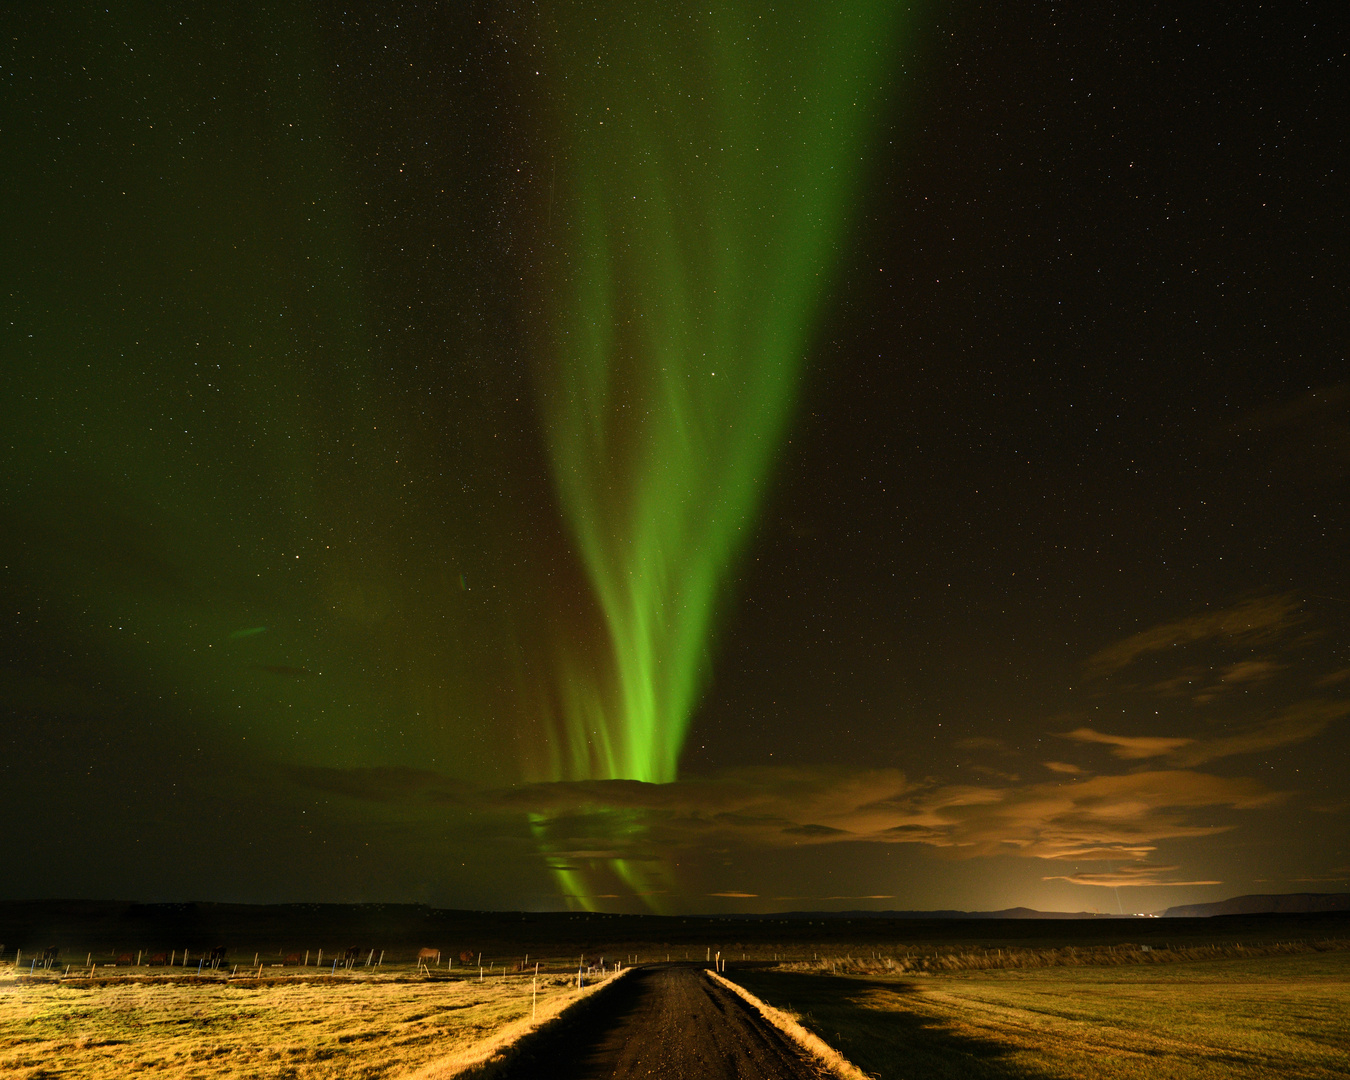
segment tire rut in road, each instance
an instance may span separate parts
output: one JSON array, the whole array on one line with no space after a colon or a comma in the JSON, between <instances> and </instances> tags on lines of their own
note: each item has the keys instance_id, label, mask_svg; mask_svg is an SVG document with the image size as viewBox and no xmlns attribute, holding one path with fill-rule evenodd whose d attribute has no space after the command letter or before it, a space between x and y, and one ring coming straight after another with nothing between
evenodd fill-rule
<instances>
[{"instance_id":1,"label":"tire rut in road","mask_svg":"<svg viewBox=\"0 0 1350 1080\"><path fill-rule=\"evenodd\" d=\"M632 970L595 1008L573 1021L564 1020L555 1031L544 1033L502 1074L509 1080L733 1080L822 1080L828 1076L793 1044L736 996L691 965Z\"/></svg>"}]
</instances>

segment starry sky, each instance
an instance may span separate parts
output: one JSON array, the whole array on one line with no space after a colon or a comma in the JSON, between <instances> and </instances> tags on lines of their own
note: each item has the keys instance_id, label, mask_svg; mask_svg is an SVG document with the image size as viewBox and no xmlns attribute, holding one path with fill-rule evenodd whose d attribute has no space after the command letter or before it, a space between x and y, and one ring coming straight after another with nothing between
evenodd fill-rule
<instances>
[{"instance_id":1,"label":"starry sky","mask_svg":"<svg viewBox=\"0 0 1350 1080\"><path fill-rule=\"evenodd\" d=\"M1313 5L863 3L471 3L72 6L12 25L0 50L4 289L0 289L0 813L6 896L255 901L418 901L446 907L691 912L933 908L1146 911L1251 892L1342 891L1350 884L1350 575L1346 538L1350 451L1343 39Z\"/></svg>"}]
</instances>

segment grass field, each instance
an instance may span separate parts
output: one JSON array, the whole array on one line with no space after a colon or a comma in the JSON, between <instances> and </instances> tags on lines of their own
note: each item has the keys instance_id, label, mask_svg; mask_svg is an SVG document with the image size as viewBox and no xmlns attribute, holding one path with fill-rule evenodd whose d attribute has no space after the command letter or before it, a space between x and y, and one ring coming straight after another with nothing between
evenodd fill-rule
<instances>
[{"instance_id":1,"label":"grass field","mask_svg":"<svg viewBox=\"0 0 1350 1080\"><path fill-rule=\"evenodd\" d=\"M388 975L227 982L223 979L168 978L120 979L92 986L46 979L0 979L0 1075L26 1080L48 1077L110 1078L139 1074L178 1078L373 1078L402 1076L430 1062L467 1050L532 1015L532 979L528 974L492 979L442 977L418 980L406 972ZM540 976L538 1005L541 1017L575 995L575 976Z\"/></svg>"},{"instance_id":2,"label":"grass field","mask_svg":"<svg viewBox=\"0 0 1350 1080\"><path fill-rule=\"evenodd\" d=\"M401 1078L433 1065L438 1076L473 1051L520 1031L530 1013L533 960L543 959L538 1012L542 1020L575 995L567 970L605 955L626 964L721 955L730 961L727 974L773 1005L787 1010L866 1071L887 1080L991 1078L1115 1080L1350 1077L1350 928L1342 917L1072 922L773 919L730 920L504 913L439 913L421 909L219 909L205 905L144 918L137 907L54 903L57 924L39 923L37 906L11 904L0 937L23 944L23 963L0 963L0 1077L108 1078L145 1073L173 1078ZM297 945L379 944L387 964L324 974L313 966L273 966ZM475 968L436 966L419 976L411 959L426 942L483 957L491 976L480 982ZM193 946L190 968L127 967L122 960L174 944ZM201 944L230 943L230 979L225 970L195 975ZM46 945L61 945L61 958L49 972L26 975Z\"/></svg>"},{"instance_id":3,"label":"grass field","mask_svg":"<svg viewBox=\"0 0 1350 1080\"><path fill-rule=\"evenodd\" d=\"M729 970L727 975L769 1003L791 1013L865 1071L887 1080L971 1080L1017 1078L1024 1080L1217 1080L1266 1078L1323 1080L1350 1077L1350 951L1332 951L1144 965L1056 967L910 975L866 974L835 975L759 969Z\"/></svg>"}]
</instances>

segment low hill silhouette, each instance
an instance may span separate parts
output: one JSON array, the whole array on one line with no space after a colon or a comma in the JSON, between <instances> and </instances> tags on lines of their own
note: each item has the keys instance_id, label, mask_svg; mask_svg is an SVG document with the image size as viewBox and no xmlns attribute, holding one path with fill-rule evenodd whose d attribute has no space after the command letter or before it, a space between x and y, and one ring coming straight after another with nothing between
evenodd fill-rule
<instances>
[{"instance_id":1,"label":"low hill silhouette","mask_svg":"<svg viewBox=\"0 0 1350 1080\"><path fill-rule=\"evenodd\" d=\"M1261 894L1247 895L1209 903L1173 906L1161 913L1164 918L1197 918L1232 915L1275 914L1296 914L1334 912L1350 912L1350 893L1288 893L1284 894Z\"/></svg>"}]
</instances>

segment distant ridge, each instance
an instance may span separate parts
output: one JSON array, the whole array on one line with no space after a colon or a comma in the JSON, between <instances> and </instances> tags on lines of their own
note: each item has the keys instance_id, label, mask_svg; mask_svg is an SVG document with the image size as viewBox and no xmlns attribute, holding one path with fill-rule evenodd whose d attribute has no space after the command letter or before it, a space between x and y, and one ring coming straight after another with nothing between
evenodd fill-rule
<instances>
[{"instance_id":1,"label":"distant ridge","mask_svg":"<svg viewBox=\"0 0 1350 1080\"><path fill-rule=\"evenodd\" d=\"M781 912L770 915L727 915L719 917L737 919L785 918L822 919L967 920L1035 920L1041 919L1070 920L1127 919L1146 917L1135 913L1061 912L1046 912L1024 907L1015 907L996 911L933 910L891 910L801 911Z\"/></svg>"},{"instance_id":2,"label":"distant ridge","mask_svg":"<svg viewBox=\"0 0 1350 1080\"><path fill-rule=\"evenodd\" d=\"M1278 913L1291 914L1350 911L1350 893L1289 893L1248 895L1215 902L1168 907L1161 917L1203 917Z\"/></svg>"}]
</instances>

